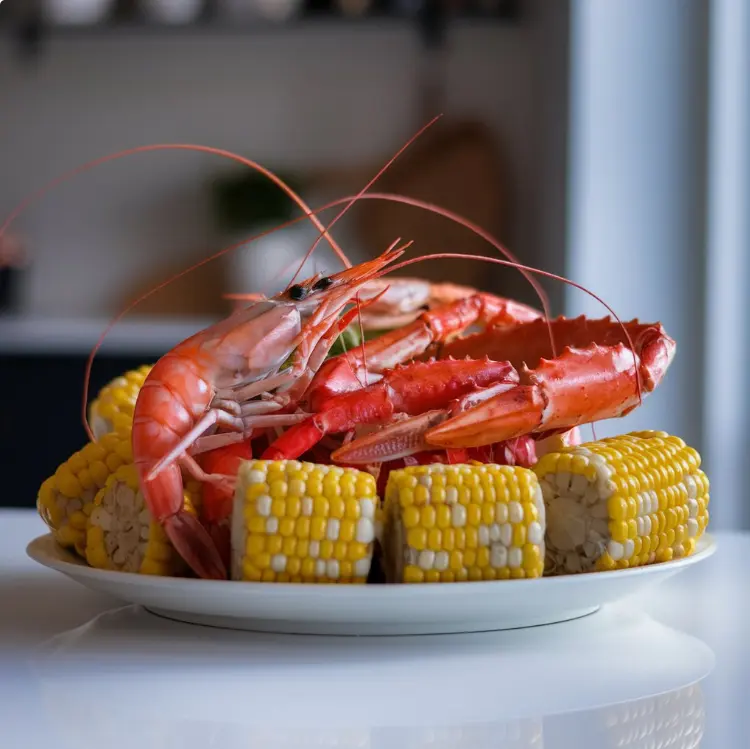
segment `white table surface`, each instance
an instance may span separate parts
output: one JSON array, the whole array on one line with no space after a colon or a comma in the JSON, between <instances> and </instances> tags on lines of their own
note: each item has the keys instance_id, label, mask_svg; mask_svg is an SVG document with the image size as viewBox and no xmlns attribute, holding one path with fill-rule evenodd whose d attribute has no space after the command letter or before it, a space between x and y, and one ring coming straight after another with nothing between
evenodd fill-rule
<instances>
[{"instance_id":1,"label":"white table surface","mask_svg":"<svg viewBox=\"0 0 750 749\"><path fill-rule=\"evenodd\" d=\"M511 749L605 749L618 746L723 749L748 746L750 731L750 638L748 630L750 587L743 559L750 555L750 535L716 533L719 546L716 555L644 594L575 622L504 633L398 638L344 638L267 635L225 631L170 622L87 589L29 560L25 545L47 529L32 511L0 511L0 747L29 748L246 749L326 747L369 749ZM538 688L557 680L558 688Z\"/></svg>"}]
</instances>

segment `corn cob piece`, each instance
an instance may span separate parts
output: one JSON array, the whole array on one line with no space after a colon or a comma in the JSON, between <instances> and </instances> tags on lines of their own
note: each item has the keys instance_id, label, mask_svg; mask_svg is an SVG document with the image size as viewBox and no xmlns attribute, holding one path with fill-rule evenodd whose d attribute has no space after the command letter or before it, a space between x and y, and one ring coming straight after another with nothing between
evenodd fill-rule
<instances>
[{"instance_id":1,"label":"corn cob piece","mask_svg":"<svg viewBox=\"0 0 750 749\"><path fill-rule=\"evenodd\" d=\"M679 438L657 431L642 431L574 446L543 456L534 467L541 484L547 511L547 538L546 573L563 574L616 569L667 561L692 554L708 523L709 480L700 468L700 455Z\"/></svg>"},{"instance_id":2,"label":"corn cob piece","mask_svg":"<svg viewBox=\"0 0 750 749\"><path fill-rule=\"evenodd\" d=\"M434 464L426 466L413 466L391 471L386 489L383 551L387 582L397 583L473 581L515 578L537 578L543 574L545 550L545 508L537 476L527 468L495 465L450 465Z\"/></svg>"},{"instance_id":3,"label":"corn cob piece","mask_svg":"<svg viewBox=\"0 0 750 749\"><path fill-rule=\"evenodd\" d=\"M104 434L115 431L124 434L129 433L131 428L135 404L141 387L153 365L144 365L137 369L129 371L111 381L101 389L96 398L89 406L89 420L94 436L98 439Z\"/></svg>"},{"instance_id":4,"label":"corn cob piece","mask_svg":"<svg viewBox=\"0 0 750 749\"><path fill-rule=\"evenodd\" d=\"M98 440L87 445L59 466L55 474L42 482L37 499L37 509L41 517L50 528L57 542L67 548L73 548L81 557L85 556L86 528L96 494L106 483L111 474L121 466L132 461L131 437L112 433L103 436Z\"/></svg>"},{"instance_id":5,"label":"corn cob piece","mask_svg":"<svg viewBox=\"0 0 750 749\"><path fill-rule=\"evenodd\" d=\"M183 576L188 570L187 566L169 541L162 527L153 519L144 503L136 467L131 463L119 468L109 477L105 485L96 495L87 525L86 538L86 560L94 568L163 576ZM202 486L197 482L185 482L184 498L186 509L194 514Z\"/></svg>"},{"instance_id":6,"label":"corn cob piece","mask_svg":"<svg viewBox=\"0 0 750 749\"><path fill-rule=\"evenodd\" d=\"M356 469L283 460L277 461L254 460L243 462L240 466L232 513L232 579L246 581L322 583L365 583L370 572L380 517L374 476Z\"/></svg>"},{"instance_id":7,"label":"corn cob piece","mask_svg":"<svg viewBox=\"0 0 750 749\"><path fill-rule=\"evenodd\" d=\"M647 698L608 709L604 715L604 741L596 742L604 749L650 749L654 747L669 747L675 749L697 749L702 740L705 729L705 708L703 695L699 683L653 698Z\"/></svg>"}]
</instances>

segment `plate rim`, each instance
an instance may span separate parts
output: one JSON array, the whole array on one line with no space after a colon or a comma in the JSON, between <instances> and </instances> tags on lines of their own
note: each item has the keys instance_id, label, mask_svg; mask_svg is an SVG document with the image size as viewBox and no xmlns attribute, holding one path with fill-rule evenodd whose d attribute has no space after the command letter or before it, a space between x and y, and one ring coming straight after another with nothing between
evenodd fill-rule
<instances>
[{"instance_id":1,"label":"plate rim","mask_svg":"<svg viewBox=\"0 0 750 749\"><path fill-rule=\"evenodd\" d=\"M272 584L252 581L208 580L193 578L155 576L112 570L103 570L89 566L84 560L75 558L70 550L58 544L51 531L31 539L25 547L26 555L36 563L72 577L80 577L102 582L115 580L122 584L146 585L175 592L182 590L195 592L209 584L213 589L236 590L240 585L246 594L262 591L264 595L282 595L315 596L320 590L320 585L301 583ZM706 531L698 541L696 551L688 557L631 568L523 579L468 581L450 583L449 588L454 595L469 594L473 596L482 591L496 591L500 585L507 590L521 590L532 586L538 589L562 586L573 581L580 583L584 577L600 580L603 574L607 579L620 580L662 573L676 573L711 558L719 548L715 534ZM432 583L391 584L325 585L326 596L352 596L369 597L382 593L392 596L432 595L439 586ZM54 544L59 554L70 556L73 562L54 557L44 551L42 546L50 542Z\"/></svg>"}]
</instances>

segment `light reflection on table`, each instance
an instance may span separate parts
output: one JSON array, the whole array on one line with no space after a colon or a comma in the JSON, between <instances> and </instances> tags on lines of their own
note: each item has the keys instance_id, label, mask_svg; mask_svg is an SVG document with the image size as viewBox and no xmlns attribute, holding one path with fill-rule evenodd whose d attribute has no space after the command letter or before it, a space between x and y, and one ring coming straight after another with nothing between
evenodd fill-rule
<instances>
[{"instance_id":1,"label":"light reflection on table","mask_svg":"<svg viewBox=\"0 0 750 749\"><path fill-rule=\"evenodd\" d=\"M134 606L104 613L84 625L42 642L31 657L31 671L46 721L73 746L94 749L198 747L289 749L336 747L340 749L448 749L490 747L498 749L612 747L673 747L686 749L699 746L705 723L705 708L700 683L714 668L714 652L702 641L661 624L645 614L614 607L584 620L543 628L471 635L389 638L334 638L240 633L196 627L163 620Z\"/></svg>"}]
</instances>

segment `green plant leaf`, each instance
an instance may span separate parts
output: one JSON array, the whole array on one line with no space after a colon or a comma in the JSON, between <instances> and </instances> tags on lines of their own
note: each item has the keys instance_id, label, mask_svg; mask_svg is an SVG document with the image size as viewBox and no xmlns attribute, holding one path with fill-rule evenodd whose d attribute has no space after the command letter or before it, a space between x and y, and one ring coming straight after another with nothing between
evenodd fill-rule
<instances>
[{"instance_id":1,"label":"green plant leaf","mask_svg":"<svg viewBox=\"0 0 750 749\"><path fill-rule=\"evenodd\" d=\"M259 225L271 223L283 223L293 218L297 207L283 190L263 175L253 172L238 174L233 173L213 179L211 183L211 196L214 218L219 229L229 232L234 232L250 230ZM303 190L302 181L292 175L284 174L279 177L297 193Z\"/></svg>"}]
</instances>

